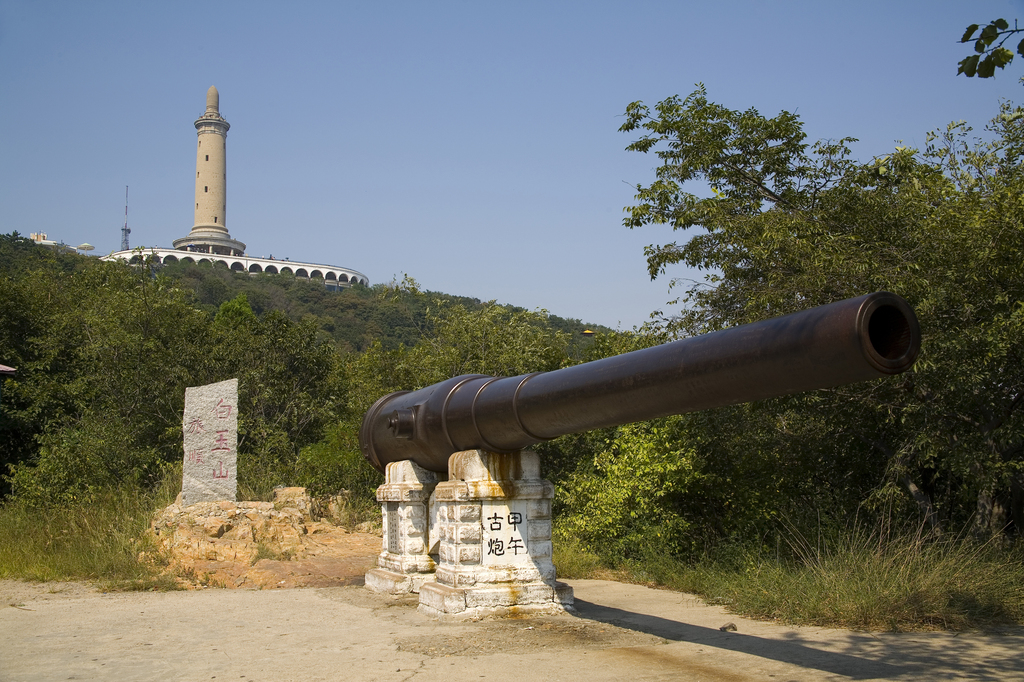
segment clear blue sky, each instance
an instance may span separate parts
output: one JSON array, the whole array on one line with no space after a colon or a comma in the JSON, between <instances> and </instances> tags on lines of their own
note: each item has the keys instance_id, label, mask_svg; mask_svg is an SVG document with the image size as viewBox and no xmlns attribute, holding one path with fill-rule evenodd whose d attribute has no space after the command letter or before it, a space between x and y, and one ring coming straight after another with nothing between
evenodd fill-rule
<instances>
[{"instance_id":1,"label":"clear blue sky","mask_svg":"<svg viewBox=\"0 0 1024 682\"><path fill-rule=\"evenodd\" d=\"M125 184L131 187L132 246L168 246L192 226L196 134L192 123L204 110L207 87L217 85L229 131L227 228L255 254L355 267L377 283L408 273L428 289L510 303L625 329L640 323L669 299L668 279L648 280L642 247L680 238L661 226L629 231L621 221L636 184L650 182L657 159L623 151L631 139L617 130L627 103L640 99L650 104L704 82L710 99L732 108L798 112L811 138L857 136L860 159L887 153L898 142L923 146L926 131L963 118L980 130L1002 97L1023 100L1024 63L1015 63L989 81L955 76L957 62L969 50L956 42L967 23L1024 17L1020 1L736 2L100 2L0 0L0 231L41 232L70 244L91 243L103 254L119 248Z\"/></svg>"}]
</instances>

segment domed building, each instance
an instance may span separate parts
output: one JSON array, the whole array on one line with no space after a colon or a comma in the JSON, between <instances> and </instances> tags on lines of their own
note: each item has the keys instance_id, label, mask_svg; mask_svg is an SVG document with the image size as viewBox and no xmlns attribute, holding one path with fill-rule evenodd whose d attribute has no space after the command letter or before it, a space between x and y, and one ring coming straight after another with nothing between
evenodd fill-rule
<instances>
[{"instance_id":1,"label":"domed building","mask_svg":"<svg viewBox=\"0 0 1024 682\"><path fill-rule=\"evenodd\" d=\"M344 288L356 283L368 285L368 279L363 273L344 267L314 263L248 257L245 252L246 244L232 238L227 228L226 211L226 138L230 125L219 112L219 92L212 85L207 92L205 113L194 123L198 136L195 184L195 220L190 232L183 237L174 240L172 249L156 247L142 249L144 256L165 264L180 262L210 262L223 265L234 271L251 273L286 274L310 280L321 279L329 289ZM106 255L103 260L123 259L132 262L143 257L136 251L128 249Z\"/></svg>"}]
</instances>

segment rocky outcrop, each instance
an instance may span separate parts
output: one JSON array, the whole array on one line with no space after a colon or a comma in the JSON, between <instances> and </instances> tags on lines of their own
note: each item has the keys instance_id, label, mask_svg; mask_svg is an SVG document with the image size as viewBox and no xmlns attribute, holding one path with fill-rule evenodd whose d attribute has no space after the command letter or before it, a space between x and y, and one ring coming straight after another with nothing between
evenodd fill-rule
<instances>
[{"instance_id":1,"label":"rocky outcrop","mask_svg":"<svg viewBox=\"0 0 1024 682\"><path fill-rule=\"evenodd\" d=\"M184 507L177 502L160 511L153 520L149 532L156 545L184 586L267 587L322 586L357 582L373 563L381 548L381 536L363 532L351 532L324 519L315 520L311 514L313 505L304 488L282 488L275 491L275 502L203 502Z\"/></svg>"}]
</instances>

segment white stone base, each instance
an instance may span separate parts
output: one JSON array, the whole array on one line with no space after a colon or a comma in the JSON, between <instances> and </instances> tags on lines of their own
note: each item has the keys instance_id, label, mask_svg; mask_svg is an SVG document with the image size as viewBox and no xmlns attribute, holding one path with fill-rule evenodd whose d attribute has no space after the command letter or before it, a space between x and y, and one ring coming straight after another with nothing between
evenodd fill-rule
<instances>
[{"instance_id":1,"label":"white stone base","mask_svg":"<svg viewBox=\"0 0 1024 682\"><path fill-rule=\"evenodd\" d=\"M573 612L573 592L571 587L555 580L551 586L546 582L489 584L465 588L455 588L435 582L424 584L420 591L418 610L427 615L449 619L470 619L488 616L501 616L525 614L550 614L566 612Z\"/></svg>"},{"instance_id":2,"label":"white stone base","mask_svg":"<svg viewBox=\"0 0 1024 682\"><path fill-rule=\"evenodd\" d=\"M411 461L406 460L387 464L385 483L377 489L377 499L382 505L383 535L382 550L378 558L377 567L366 574L365 587L373 591L391 594L418 592L423 583L434 580L435 561L429 554L429 526L428 501L437 481L436 474L423 469Z\"/></svg>"},{"instance_id":3,"label":"white stone base","mask_svg":"<svg viewBox=\"0 0 1024 682\"><path fill-rule=\"evenodd\" d=\"M532 451L501 454L478 450L455 452L449 459L449 480L438 483L434 490L437 511L435 525L440 544L434 583L424 584L420 592L419 610L429 615L461 618L528 613L556 613L573 609L572 588L555 580L555 568L551 560L551 501L554 490L552 483L540 478L539 459Z\"/></svg>"},{"instance_id":4,"label":"white stone base","mask_svg":"<svg viewBox=\"0 0 1024 682\"><path fill-rule=\"evenodd\" d=\"M385 551L378 556L377 564L379 568L392 572L405 574L418 573L432 574L436 568L436 562L428 555L417 555L397 554Z\"/></svg>"},{"instance_id":5,"label":"white stone base","mask_svg":"<svg viewBox=\"0 0 1024 682\"><path fill-rule=\"evenodd\" d=\"M365 575L365 587L371 591L386 594L394 594L419 593L423 585L435 581L432 573L421 573L403 574L378 568L369 570Z\"/></svg>"}]
</instances>

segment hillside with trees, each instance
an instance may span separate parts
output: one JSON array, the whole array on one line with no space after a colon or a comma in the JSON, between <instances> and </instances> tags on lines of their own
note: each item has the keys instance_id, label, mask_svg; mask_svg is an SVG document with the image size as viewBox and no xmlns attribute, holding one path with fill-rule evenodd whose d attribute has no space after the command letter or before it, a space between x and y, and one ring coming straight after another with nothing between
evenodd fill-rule
<instances>
[{"instance_id":1,"label":"hillside with trees","mask_svg":"<svg viewBox=\"0 0 1024 682\"><path fill-rule=\"evenodd\" d=\"M0 419L0 458L11 474L5 477L5 492L46 505L87 498L91 491L124 484L152 486L180 461L180 417L185 387L239 377L241 408L239 454L243 458L242 483L253 496L265 495L271 487L297 481L317 488L319 483L304 474L302 453L354 410L350 396L369 392L360 382L411 381L415 378L360 377L352 373L371 357L414 355L419 368L430 338L456 339L455 324L474 326L479 319L510 332L536 329L561 342L545 345L547 367L592 342L579 334L584 323L456 296L420 291L414 282L330 291L315 283L277 275L250 276L208 266L131 266L51 251L15 234L0 236L2 323L0 354L19 374L6 382ZM516 337L506 351L514 353Z\"/></svg>"},{"instance_id":2,"label":"hillside with trees","mask_svg":"<svg viewBox=\"0 0 1024 682\"><path fill-rule=\"evenodd\" d=\"M424 296L411 295L420 289L408 276L403 283L394 282L366 287L359 285L337 291L327 290L322 283L278 274L248 275L205 263L199 265L180 263L160 267L153 270L168 278L177 286L194 294L193 305L213 315L220 305L243 294L256 316L271 310L279 311L294 321L310 320L343 351L363 351L376 340L388 348L414 345L431 328L426 309L433 303L440 302L462 306L470 310L479 310L488 305L479 299L427 291ZM576 336L586 328L606 332L612 330L599 325L587 325L577 319L567 319L545 313L548 325Z\"/></svg>"},{"instance_id":3,"label":"hillside with trees","mask_svg":"<svg viewBox=\"0 0 1024 682\"><path fill-rule=\"evenodd\" d=\"M639 579L721 597L746 612L818 623L892 628L1024 621L1024 261L1024 110L1005 102L982 134L959 122L929 135L926 149L900 148L863 162L851 158L848 138L808 143L798 116L731 110L709 101L702 86L687 97L629 104L621 130L633 138L627 149L659 159L654 179L638 185L624 225L682 238L646 248L650 277L660 277L676 262L706 271L706 281L681 291L678 313L638 330L582 336L583 323L492 302L421 291L413 280L334 292L289 277L240 275L216 268L130 266L46 251L15 235L0 236L0 362L19 369L4 385L0 414L0 462L6 469L0 538L13 543L19 518L100 503L114 491L147 494L179 481L184 387L239 377L239 494L262 499L277 485L304 485L319 495L345 491L354 506L374 515L373 491L382 478L362 460L355 436L363 413L380 395L422 387L461 373L508 375L553 369L776 316L883 289L908 299L922 323L922 351L914 370L896 377L560 438L536 447L556 488L555 520L563 572L586 574L581 558ZM0 550L0 576L18 574ZM793 594L817 593L816 610Z\"/></svg>"}]
</instances>

